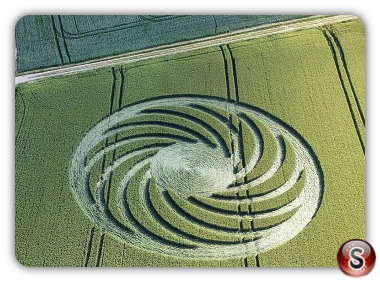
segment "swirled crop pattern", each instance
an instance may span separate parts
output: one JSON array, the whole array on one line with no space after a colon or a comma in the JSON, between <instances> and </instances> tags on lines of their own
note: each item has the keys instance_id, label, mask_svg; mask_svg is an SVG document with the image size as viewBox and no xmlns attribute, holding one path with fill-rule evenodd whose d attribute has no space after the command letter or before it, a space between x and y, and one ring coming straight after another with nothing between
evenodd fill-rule
<instances>
[{"instance_id":1,"label":"swirled crop pattern","mask_svg":"<svg viewBox=\"0 0 380 282\"><path fill-rule=\"evenodd\" d=\"M164 97L134 104L123 108L105 118L90 129L80 142L72 159L70 174L72 189L76 199L87 215L105 231L136 247L155 252L179 257L196 258L217 258L240 257L257 254L281 245L300 233L315 215L321 203L323 191L323 176L317 158L309 145L294 129L265 111L242 103L234 103L213 97L189 95L174 97ZM271 181L280 174L283 179L278 185ZM242 128L246 129L243 134L249 134L250 139L242 138ZM290 173L283 173L288 165L292 164ZM109 162L104 161L111 152L113 156ZM91 180L94 174L98 178L95 185ZM240 121L237 126L233 119ZM121 176L116 178L117 170ZM251 154L244 153L244 149ZM99 163L103 163L101 170Z\"/></svg>"}]
</instances>

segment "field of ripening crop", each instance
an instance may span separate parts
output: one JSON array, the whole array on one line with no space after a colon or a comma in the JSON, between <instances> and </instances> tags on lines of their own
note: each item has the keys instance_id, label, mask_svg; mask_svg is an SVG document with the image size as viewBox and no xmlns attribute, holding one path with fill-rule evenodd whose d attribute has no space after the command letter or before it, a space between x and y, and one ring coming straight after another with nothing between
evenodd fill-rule
<instances>
[{"instance_id":1,"label":"field of ripening crop","mask_svg":"<svg viewBox=\"0 0 380 282\"><path fill-rule=\"evenodd\" d=\"M167 56L21 84L16 87L15 105L16 133L15 252L19 263L28 266L240 266L246 267L285 266L336 266L336 253L343 242L355 238L365 239L365 40L363 23L359 19L325 26L281 33ZM84 15L73 25L69 16L60 19L52 16L74 34L57 40L70 50L71 62L77 62L86 50L72 48L70 44L75 38L75 24L84 34L97 27L95 23L84 28ZM63 51L52 65L70 62ZM19 61L25 70L32 66ZM95 56L105 55L101 49ZM99 27L108 22L98 22Z\"/></svg>"}]
</instances>

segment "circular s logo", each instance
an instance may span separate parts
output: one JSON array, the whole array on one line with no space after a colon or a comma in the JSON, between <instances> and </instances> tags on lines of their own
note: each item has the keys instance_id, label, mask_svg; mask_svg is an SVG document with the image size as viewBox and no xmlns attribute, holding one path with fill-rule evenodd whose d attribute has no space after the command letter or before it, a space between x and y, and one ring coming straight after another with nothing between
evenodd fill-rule
<instances>
[{"instance_id":1,"label":"circular s logo","mask_svg":"<svg viewBox=\"0 0 380 282\"><path fill-rule=\"evenodd\" d=\"M365 276L371 272L375 264L376 257L375 252L371 245L365 241L359 239L355 239L346 242L341 246L338 252L337 257L338 266L344 274L355 277Z\"/></svg>"}]
</instances>

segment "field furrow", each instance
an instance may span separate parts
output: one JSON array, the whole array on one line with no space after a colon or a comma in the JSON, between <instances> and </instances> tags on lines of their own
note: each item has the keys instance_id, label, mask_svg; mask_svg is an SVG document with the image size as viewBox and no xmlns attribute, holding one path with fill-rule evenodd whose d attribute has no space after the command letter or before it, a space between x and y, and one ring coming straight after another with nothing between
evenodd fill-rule
<instances>
[{"instance_id":1,"label":"field furrow","mask_svg":"<svg viewBox=\"0 0 380 282\"><path fill-rule=\"evenodd\" d=\"M348 70L345 63L344 54L339 46L340 46L339 42L337 38L334 33L327 29L322 31L331 49L332 54L336 67L338 74L345 96L349 110L351 114L352 118L362 149L362 150L365 155L365 122L363 113L360 106L354 89L350 77Z\"/></svg>"}]
</instances>

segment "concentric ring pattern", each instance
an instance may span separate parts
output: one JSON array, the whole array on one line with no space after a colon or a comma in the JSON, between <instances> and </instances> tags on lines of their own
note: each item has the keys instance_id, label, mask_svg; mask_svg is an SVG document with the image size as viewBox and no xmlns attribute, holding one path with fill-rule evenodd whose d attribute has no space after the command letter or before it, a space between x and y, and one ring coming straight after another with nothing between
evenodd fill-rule
<instances>
[{"instance_id":1,"label":"concentric ring pattern","mask_svg":"<svg viewBox=\"0 0 380 282\"><path fill-rule=\"evenodd\" d=\"M187 95L157 98L127 106L108 116L90 129L78 145L72 160L70 175L74 194L78 202L88 216L106 232L142 249L174 256L192 258L216 258L239 257L257 254L276 247L296 236L312 220L321 203L323 191L323 176L318 160L311 148L297 132L281 120L262 110L248 105L206 96Z\"/></svg>"}]
</instances>

